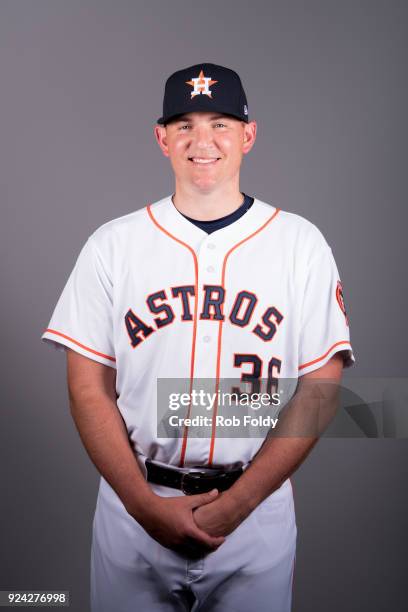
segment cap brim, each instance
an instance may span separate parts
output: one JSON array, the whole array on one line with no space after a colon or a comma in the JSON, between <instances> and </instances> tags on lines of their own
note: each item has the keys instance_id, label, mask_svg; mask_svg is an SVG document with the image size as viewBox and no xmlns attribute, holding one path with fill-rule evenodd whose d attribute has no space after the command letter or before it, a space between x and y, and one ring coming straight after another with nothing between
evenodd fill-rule
<instances>
[{"instance_id":1,"label":"cap brim","mask_svg":"<svg viewBox=\"0 0 408 612\"><path fill-rule=\"evenodd\" d=\"M178 117L188 113L195 112L200 112L201 110L205 112L210 112L214 109L209 110L206 106L202 109L198 108L193 111L189 109L183 112L179 112L166 118L162 116L157 120L157 124L163 125L169 123ZM247 122L248 124L249 120L248 116L239 116L230 112L223 111L222 109L218 110L218 109L213 112L226 115L241 121Z\"/></svg>"}]
</instances>

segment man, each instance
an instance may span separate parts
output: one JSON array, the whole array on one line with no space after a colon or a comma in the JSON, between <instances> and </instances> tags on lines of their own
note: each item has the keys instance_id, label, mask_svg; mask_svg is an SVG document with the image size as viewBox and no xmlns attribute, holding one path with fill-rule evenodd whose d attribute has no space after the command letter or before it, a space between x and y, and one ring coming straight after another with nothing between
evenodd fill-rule
<instances>
[{"instance_id":1,"label":"man","mask_svg":"<svg viewBox=\"0 0 408 612\"><path fill-rule=\"evenodd\" d=\"M93 528L91 571L91 607L93 612L121 612L137 610L263 611L284 612L290 611L297 531L290 477L316 442L319 433L330 419L335 392L305 393L306 382L328 380L338 384L343 367L354 363L340 280L330 247L318 229L299 215L285 212L240 192L240 166L256 141L257 123L249 120L247 99L238 75L226 67L205 63L177 71L166 82L162 116L153 131L163 154L170 159L175 177L174 194L98 228L86 241L42 339L67 350L67 370L71 412L87 452L102 475ZM224 410L219 399L224 380L233 379L241 397L247 388L277 390L282 380L297 380L297 392L284 403L279 435L252 436L242 427L239 434L224 435L216 419ZM162 431L171 421L162 410L159 382L185 381L189 401L184 406L177 436ZM207 429L192 426L194 412L193 393L205 379L214 391ZM233 417L242 419L242 406L235 405ZM323 401L330 408L322 415Z\"/></svg>"}]
</instances>

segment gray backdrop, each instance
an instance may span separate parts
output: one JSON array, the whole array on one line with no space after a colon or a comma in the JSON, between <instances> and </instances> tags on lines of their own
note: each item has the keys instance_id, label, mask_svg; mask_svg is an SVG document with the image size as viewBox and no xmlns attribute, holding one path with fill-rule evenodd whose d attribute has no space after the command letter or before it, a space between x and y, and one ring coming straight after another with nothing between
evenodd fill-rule
<instances>
[{"instance_id":1,"label":"gray backdrop","mask_svg":"<svg viewBox=\"0 0 408 612\"><path fill-rule=\"evenodd\" d=\"M250 117L258 120L258 140L243 164L241 190L301 215L318 225L331 245L342 277L357 365L347 376L407 376L406 349L407 278L406 273L406 115L407 3L403 1L225 1L219 2L100 0L0 0L0 139L2 374L0 589L65 589L71 591L72 611L88 610L90 540L99 477L82 446L70 416L66 392L64 356L40 343L40 336L84 241L99 225L173 192L172 170L153 139L153 124L160 115L164 81L172 71L202 61L221 63L237 70L247 91ZM406 585L407 441L379 439L323 439L293 478L299 532L294 591L294 612L361 610L398 612L407 609Z\"/></svg>"}]
</instances>

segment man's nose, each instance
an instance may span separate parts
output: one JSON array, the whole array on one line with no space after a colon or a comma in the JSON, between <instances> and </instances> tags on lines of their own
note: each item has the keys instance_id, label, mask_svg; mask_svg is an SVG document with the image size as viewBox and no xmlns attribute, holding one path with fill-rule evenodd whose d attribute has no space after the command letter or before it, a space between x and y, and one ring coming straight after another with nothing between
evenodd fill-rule
<instances>
[{"instance_id":1,"label":"man's nose","mask_svg":"<svg viewBox=\"0 0 408 612\"><path fill-rule=\"evenodd\" d=\"M213 139L213 133L210 126L197 126L195 130L194 129L196 145L201 148L205 148L212 143Z\"/></svg>"}]
</instances>

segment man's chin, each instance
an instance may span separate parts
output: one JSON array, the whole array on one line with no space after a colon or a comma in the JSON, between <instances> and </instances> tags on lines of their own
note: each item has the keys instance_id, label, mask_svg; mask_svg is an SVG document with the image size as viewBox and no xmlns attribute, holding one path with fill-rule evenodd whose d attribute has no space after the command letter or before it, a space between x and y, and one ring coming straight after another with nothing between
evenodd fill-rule
<instances>
[{"instance_id":1,"label":"man's chin","mask_svg":"<svg viewBox=\"0 0 408 612\"><path fill-rule=\"evenodd\" d=\"M209 178L205 180L202 180L204 179L193 181L193 186L203 194L210 193L215 190L214 189L218 187L219 183L219 181L215 179L210 180Z\"/></svg>"}]
</instances>

